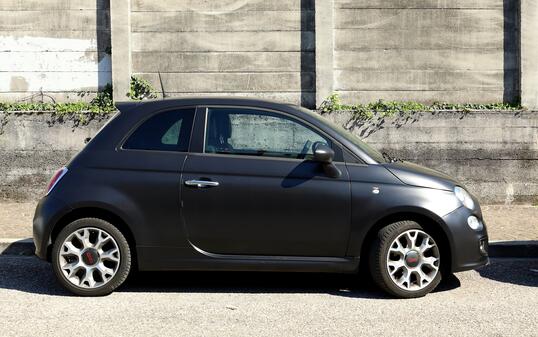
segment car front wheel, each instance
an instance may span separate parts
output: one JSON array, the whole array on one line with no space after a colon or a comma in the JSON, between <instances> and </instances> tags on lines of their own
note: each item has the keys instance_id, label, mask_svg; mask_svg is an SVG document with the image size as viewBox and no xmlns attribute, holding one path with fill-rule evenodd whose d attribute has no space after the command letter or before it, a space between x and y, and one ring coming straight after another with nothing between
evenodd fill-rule
<instances>
[{"instance_id":1,"label":"car front wheel","mask_svg":"<svg viewBox=\"0 0 538 337\"><path fill-rule=\"evenodd\" d=\"M397 297L404 298L412 298L424 296L436 288L441 280L441 273L440 266L441 260L440 249L432 235L428 234L418 223L411 221L401 221L390 224L379 231L372 245L370 253L370 270L374 281L380 288Z\"/></svg>"},{"instance_id":2,"label":"car front wheel","mask_svg":"<svg viewBox=\"0 0 538 337\"><path fill-rule=\"evenodd\" d=\"M68 290L80 296L101 296L109 294L122 284L128 276L131 264L131 255L129 245L123 234L111 224L103 220L94 218L83 218L75 221L66 226L59 234L54 243L52 254L52 263L55 274L60 283Z\"/></svg>"}]
</instances>

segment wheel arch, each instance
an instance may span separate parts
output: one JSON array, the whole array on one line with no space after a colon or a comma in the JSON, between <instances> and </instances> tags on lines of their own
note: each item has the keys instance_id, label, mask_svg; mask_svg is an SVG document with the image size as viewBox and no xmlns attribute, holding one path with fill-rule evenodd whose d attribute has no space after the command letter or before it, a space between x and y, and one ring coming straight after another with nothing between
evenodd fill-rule
<instances>
[{"instance_id":1,"label":"wheel arch","mask_svg":"<svg viewBox=\"0 0 538 337\"><path fill-rule=\"evenodd\" d=\"M97 218L108 222L117 228L125 237L130 247L133 262L133 266L137 266L136 239L128 224L121 216L110 210L104 208L92 206L93 207L82 207L74 209L64 215L57 221L52 229L50 236L50 243L47 249L47 260L51 261L52 246L53 246L55 240L63 228L74 221L84 218Z\"/></svg>"},{"instance_id":2,"label":"wheel arch","mask_svg":"<svg viewBox=\"0 0 538 337\"><path fill-rule=\"evenodd\" d=\"M429 212L410 210L403 211L397 211L387 215L379 219L369 228L364 237L360 250L361 262L361 270L365 266L371 245L380 229L392 223L400 221L414 221L423 226L425 230L433 236L440 246L441 250L441 256L447 256L450 258L444 258L443 261L442 269L446 271L452 270L452 255L453 247L450 235L442 219Z\"/></svg>"}]
</instances>

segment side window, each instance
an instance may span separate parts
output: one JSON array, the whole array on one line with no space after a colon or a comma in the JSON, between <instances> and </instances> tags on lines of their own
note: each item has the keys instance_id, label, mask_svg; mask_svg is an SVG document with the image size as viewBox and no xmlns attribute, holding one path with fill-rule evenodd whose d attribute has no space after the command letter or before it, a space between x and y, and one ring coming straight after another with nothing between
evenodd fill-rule
<instances>
[{"instance_id":1,"label":"side window","mask_svg":"<svg viewBox=\"0 0 538 337\"><path fill-rule=\"evenodd\" d=\"M172 151L187 152L188 148L194 115L196 109L182 109L178 110L173 110L160 113L150 118L137 128L123 145L123 149L155 150L158 151Z\"/></svg>"},{"instance_id":2,"label":"side window","mask_svg":"<svg viewBox=\"0 0 538 337\"><path fill-rule=\"evenodd\" d=\"M284 115L260 110L228 108L208 108L205 153L214 153L288 158L301 159L311 159L313 154L313 148L319 144L331 144L328 140L305 125Z\"/></svg>"}]
</instances>

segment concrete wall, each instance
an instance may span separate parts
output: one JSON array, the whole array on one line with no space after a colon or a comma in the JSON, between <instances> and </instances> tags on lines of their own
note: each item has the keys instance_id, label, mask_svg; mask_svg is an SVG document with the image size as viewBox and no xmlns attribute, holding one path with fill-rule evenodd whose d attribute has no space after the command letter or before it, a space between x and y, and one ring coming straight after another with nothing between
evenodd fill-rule
<instances>
[{"instance_id":1,"label":"concrete wall","mask_svg":"<svg viewBox=\"0 0 538 337\"><path fill-rule=\"evenodd\" d=\"M76 93L82 91L94 92L111 81L110 57L106 51L110 52L110 22L108 6L108 0L77 0L73 1L59 0L31 0L27 1L13 0L1 0L0 8L0 100L14 101L29 98L42 91L57 100L80 100Z\"/></svg>"},{"instance_id":2,"label":"concrete wall","mask_svg":"<svg viewBox=\"0 0 538 337\"><path fill-rule=\"evenodd\" d=\"M435 114L424 113L409 117L388 118L363 125L349 123L349 113L336 113L327 117L343 125L375 147L401 158L441 170L458 178L485 203L538 202L538 115L534 112L474 112L465 114L443 112ZM64 164L83 147L85 138L94 134L105 121L91 122L89 126L76 128L70 122L50 124L50 115L26 115L9 117L6 124L4 115L0 114L0 125L5 124L0 134L0 199L35 200L41 196L53 172Z\"/></svg>"},{"instance_id":3,"label":"concrete wall","mask_svg":"<svg viewBox=\"0 0 538 337\"><path fill-rule=\"evenodd\" d=\"M216 2L188 0L133 0L131 4L132 37L132 72L149 80L157 88L161 91L161 84L168 96L211 95L234 95L262 97L313 106L315 93L314 22L313 0L266 0L220 1Z\"/></svg>"},{"instance_id":4,"label":"concrete wall","mask_svg":"<svg viewBox=\"0 0 538 337\"><path fill-rule=\"evenodd\" d=\"M36 114L6 115L0 111L0 199L29 200L37 200L44 194L49 180L53 173L67 163L84 145L84 140L96 133L105 121L93 122L84 127L76 127L70 122L55 122L50 114Z\"/></svg>"},{"instance_id":5,"label":"concrete wall","mask_svg":"<svg viewBox=\"0 0 538 337\"><path fill-rule=\"evenodd\" d=\"M17 100L41 91L61 100L78 98L76 92L87 90L94 91L113 80L117 99L125 99L131 74L141 75L170 96L215 95L236 95L268 98L314 107L333 91L339 92L345 103L368 102L380 99L392 100L441 101L464 103L521 101L531 108L538 109L538 65L535 61L538 48L538 35L535 28L538 21L538 7L533 0L230 0L217 1L197 0L28 0L2 0L0 7L0 100ZM115 61L112 68L109 52L112 43Z\"/></svg>"},{"instance_id":6,"label":"concrete wall","mask_svg":"<svg viewBox=\"0 0 538 337\"><path fill-rule=\"evenodd\" d=\"M345 102L370 102L378 99L397 100L468 102L510 102L519 99L518 76L519 67L517 53L519 47L518 42L517 23L518 1L503 0L439 1L408 0L404 1L368 0L335 0L334 89L340 93Z\"/></svg>"}]
</instances>

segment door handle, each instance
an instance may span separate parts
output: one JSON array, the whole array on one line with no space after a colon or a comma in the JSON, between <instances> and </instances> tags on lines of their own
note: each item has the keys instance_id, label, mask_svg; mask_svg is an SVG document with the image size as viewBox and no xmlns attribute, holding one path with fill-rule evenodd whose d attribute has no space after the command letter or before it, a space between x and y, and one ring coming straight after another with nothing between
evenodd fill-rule
<instances>
[{"instance_id":1,"label":"door handle","mask_svg":"<svg viewBox=\"0 0 538 337\"><path fill-rule=\"evenodd\" d=\"M214 181L198 180L189 180L185 181L185 183L186 186L201 188L213 187L217 187L220 185L219 182Z\"/></svg>"}]
</instances>

